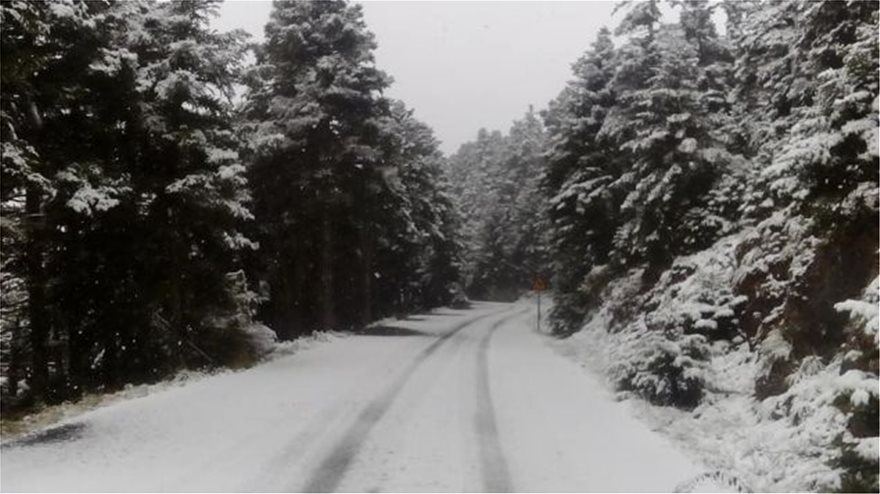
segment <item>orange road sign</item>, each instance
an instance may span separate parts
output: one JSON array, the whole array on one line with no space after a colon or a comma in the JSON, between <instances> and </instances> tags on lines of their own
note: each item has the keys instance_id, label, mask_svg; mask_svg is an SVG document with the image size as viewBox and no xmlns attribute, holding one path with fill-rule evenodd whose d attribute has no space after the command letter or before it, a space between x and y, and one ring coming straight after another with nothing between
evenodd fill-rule
<instances>
[{"instance_id":1,"label":"orange road sign","mask_svg":"<svg viewBox=\"0 0 880 494\"><path fill-rule=\"evenodd\" d=\"M545 280L541 276L537 276L533 279L532 290L540 292L547 289L547 285Z\"/></svg>"}]
</instances>

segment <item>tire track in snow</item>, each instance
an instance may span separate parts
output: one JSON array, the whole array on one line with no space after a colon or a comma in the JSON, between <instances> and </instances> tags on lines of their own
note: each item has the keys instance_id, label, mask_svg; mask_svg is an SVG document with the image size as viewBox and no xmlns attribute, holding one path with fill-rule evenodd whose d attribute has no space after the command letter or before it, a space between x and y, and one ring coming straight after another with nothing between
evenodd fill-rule
<instances>
[{"instance_id":1,"label":"tire track in snow","mask_svg":"<svg viewBox=\"0 0 880 494\"><path fill-rule=\"evenodd\" d=\"M302 492L334 492L372 429L386 413L396 397L401 391L419 366L453 336L462 330L484 319L511 311L507 309L481 315L458 324L421 351L416 356L384 392L365 407L328 456L323 459L303 488ZM513 314L501 320L505 321L517 315Z\"/></svg>"},{"instance_id":2,"label":"tire track in snow","mask_svg":"<svg viewBox=\"0 0 880 494\"><path fill-rule=\"evenodd\" d=\"M510 320L512 316L494 323L480 342L477 357L478 372L476 393L477 409L475 415L475 428L479 441L478 445L480 454L481 470L484 492L512 492L511 480L508 466L503 454L500 443L489 378L488 349L493 335L497 329Z\"/></svg>"}]
</instances>

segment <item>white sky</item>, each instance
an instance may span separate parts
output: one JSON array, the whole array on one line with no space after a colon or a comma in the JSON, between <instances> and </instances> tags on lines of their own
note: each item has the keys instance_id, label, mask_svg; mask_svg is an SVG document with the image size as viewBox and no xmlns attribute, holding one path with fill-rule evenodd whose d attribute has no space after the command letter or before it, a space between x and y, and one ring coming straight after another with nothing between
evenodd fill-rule
<instances>
[{"instance_id":1,"label":"white sky","mask_svg":"<svg viewBox=\"0 0 880 494\"><path fill-rule=\"evenodd\" d=\"M402 100L415 111L417 117L433 127L445 153L452 153L464 142L473 139L480 127L506 131L513 120L526 112L530 103L540 110L556 95L570 77L570 65L589 47L601 25L614 26L611 14L614 3L610 1L575 2L522 2L500 1L461 2L415 2L365 1L364 6L365 21L378 42L377 65L393 77L394 82L387 95ZM243 28L260 40L272 5L268 0L246 1L226 0L214 25L221 30Z\"/></svg>"}]
</instances>

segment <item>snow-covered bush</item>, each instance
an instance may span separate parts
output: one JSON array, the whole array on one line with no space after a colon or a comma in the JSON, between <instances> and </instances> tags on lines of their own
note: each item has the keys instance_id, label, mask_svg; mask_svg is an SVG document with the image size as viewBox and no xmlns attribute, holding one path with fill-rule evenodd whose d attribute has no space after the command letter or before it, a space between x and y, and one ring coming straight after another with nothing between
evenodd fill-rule
<instances>
[{"instance_id":1,"label":"snow-covered bush","mask_svg":"<svg viewBox=\"0 0 880 494\"><path fill-rule=\"evenodd\" d=\"M644 270L633 270L626 276L610 282L603 280L607 285L599 297L604 303L600 311L607 315L608 326L596 330L609 332L610 365L606 369L614 385L620 389L634 392L654 403L689 408L696 406L704 394L704 389L712 379L708 362L712 353L711 342L722 341L737 345L746 344L751 347L754 342L739 327L740 311L746 299L733 293L732 282L736 266L735 249L740 237L730 236L717 241L709 250L676 259L648 292L642 294Z\"/></svg>"},{"instance_id":2,"label":"snow-covered bush","mask_svg":"<svg viewBox=\"0 0 880 494\"><path fill-rule=\"evenodd\" d=\"M206 326L213 329L199 338L210 358L215 360L219 358L222 362L215 362L235 368L249 366L273 350L277 341L277 335L271 329L255 320L259 304L263 300L260 295L249 289L244 271L241 270L226 274L227 288L232 297L232 307L225 315L213 317Z\"/></svg>"},{"instance_id":3,"label":"snow-covered bush","mask_svg":"<svg viewBox=\"0 0 880 494\"><path fill-rule=\"evenodd\" d=\"M603 302L604 307L609 313L609 324L606 330L612 332L617 332L625 329L634 318L640 314L642 302L642 290L644 273L644 269L634 269L622 276L607 284L601 293L600 298Z\"/></svg>"},{"instance_id":4,"label":"snow-covered bush","mask_svg":"<svg viewBox=\"0 0 880 494\"><path fill-rule=\"evenodd\" d=\"M797 368L786 378L788 390L781 394L767 398L760 402L758 408L761 418L769 423L779 420L783 423L778 430L789 447L831 466L833 470L805 472L804 484L815 490L840 489L844 491L863 490L855 485L870 485L871 480L865 477L866 466L873 462L874 481L876 486L877 450L863 456L864 438L853 435L854 424L858 435L866 434L865 425L872 428L875 440L877 427L877 376L858 370L845 370L843 355L826 364L819 357L813 356L802 360ZM853 484L854 476L859 479Z\"/></svg>"},{"instance_id":5,"label":"snow-covered bush","mask_svg":"<svg viewBox=\"0 0 880 494\"><path fill-rule=\"evenodd\" d=\"M718 470L701 474L680 484L675 488L674 492L681 493L701 492L730 493L737 493L754 492L741 479L724 472Z\"/></svg>"},{"instance_id":6,"label":"snow-covered bush","mask_svg":"<svg viewBox=\"0 0 880 494\"><path fill-rule=\"evenodd\" d=\"M661 318L675 313L675 300L652 299L651 295L659 296L661 292L642 293L644 270L634 269L626 275L607 283L598 298L604 302L594 313L583 330L603 343L605 360L599 365L606 373L612 385L619 390L634 393L656 404L692 408L700 402L707 377L706 361L709 354L709 340L702 334L684 332L685 324L657 324ZM650 303L654 309L649 313L646 309Z\"/></svg>"},{"instance_id":7,"label":"snow-covered bush","mask_svg":"<svg viewBox=\"0 0 880 494\"><path fill-rule=\"evenodd\" d=\"M709 340L731 340L740 333L738 310L745 302L745 298L734 294L731 288L731 281L735 267L734 249L738 237L728 237L715 244L712 248L693 255L676 259L671 267L662 274L658 282L648 295L645 307L647 324L651 329L704 335Z\"/></svg>"},{"instance_id":8,"label":"snow-covered bush","mask_svg":"<svg viewBox=\"0 0 880 494\"><path fill-rule=\"evenodd\" d=\"M688 335L671 332L651 331L645 326L643 321L637 321L617 340L618 346L612 350L612 365L609 369L609 377L620 390L634 392L655 404L676 406L683 408L692 408L698 404L702 396L706 370L707 346L705 337L701 335Z\"/></svg>"}]
</instances>

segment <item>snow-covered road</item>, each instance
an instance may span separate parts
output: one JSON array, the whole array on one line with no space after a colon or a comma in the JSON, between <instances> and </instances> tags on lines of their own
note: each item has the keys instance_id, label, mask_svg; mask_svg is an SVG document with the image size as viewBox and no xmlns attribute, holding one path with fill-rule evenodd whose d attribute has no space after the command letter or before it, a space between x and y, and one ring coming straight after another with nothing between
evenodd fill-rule
<instances>
[{"instance_id":1,"label":"snow-covered road","mask_svg":"<svg viewBox=\"0 0 880 494\"><path fill-rule=\"evenodd\" d=\"M84 491L668 491L701 471L660 436L629 415L626 405L615 402L592 374L554 352L535 331L533 305L480 303L468 310L442 310L372 329L368 334L336 339L246 371L223 374L88 412L30 441L3 446L0 485L3 491L63 490Z\"/></svg>"}]
</instances>

